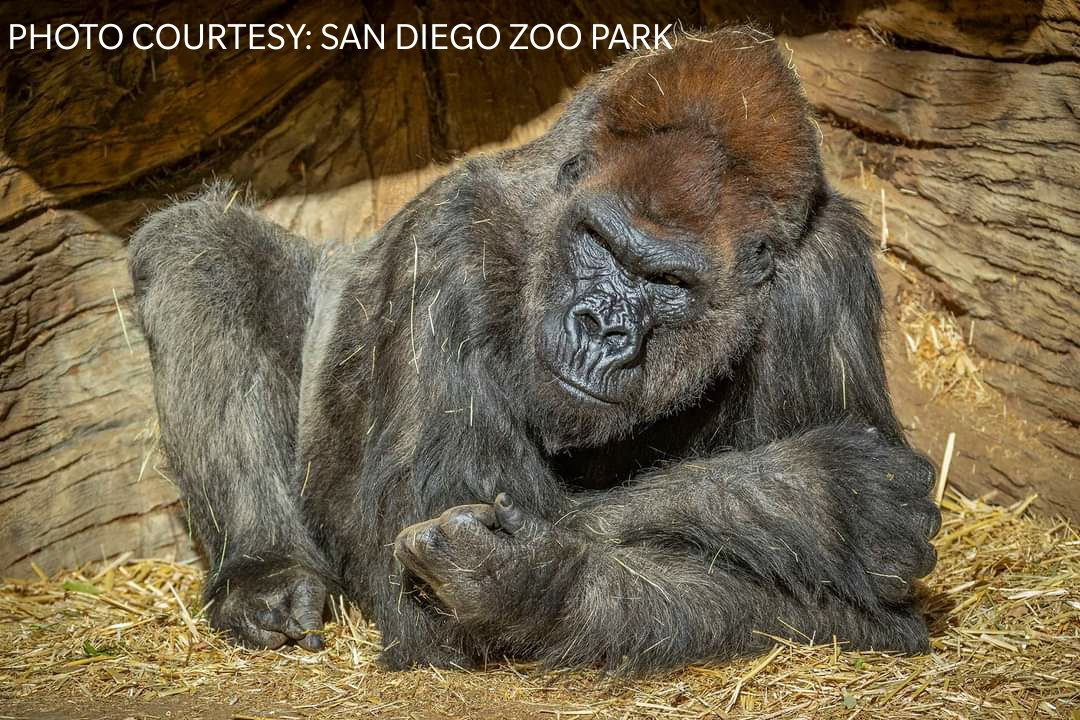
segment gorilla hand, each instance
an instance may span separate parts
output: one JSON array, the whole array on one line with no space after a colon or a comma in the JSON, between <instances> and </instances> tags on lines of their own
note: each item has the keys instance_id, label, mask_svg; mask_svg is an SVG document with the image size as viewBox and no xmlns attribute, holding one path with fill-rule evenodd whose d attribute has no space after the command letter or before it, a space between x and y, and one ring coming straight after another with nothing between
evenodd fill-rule
<instances>
[{"instance_id":1,"label":"gorilla hand","mask_svg":"<svg viewBox=\"0 0 1080 720\"><path fill-rule=\"evenodd\" d=\"M583 539L523 511L506 494L500 494L493 504L464 505L449 509L437 518L407 527L398 534L394 547L395 555L408 571L428 586L448 610L472 632L480 636L528 641L544 633L556 619L585 548Z\"/></svg>"},{"instance_id":2,"label":"gorilla hand","mask_svg":"<svg viewBox=\"0 0 1080 720\"><path fill-rule=\"evenodd\" d=\"M940 510L931 496L936 477L933 465L920 453L885 442L876 430L870 429L850 444L864 446L847 458L849 465L866 478L877 477L877 482L865 482L857 486L854 507L839 519L838 526L845 528L847 537L878 598L888 602L900 602L912 597L914 580L928 575L936 563L936 552L930 542L941 526Z\"/></svg>"}]
</instances>

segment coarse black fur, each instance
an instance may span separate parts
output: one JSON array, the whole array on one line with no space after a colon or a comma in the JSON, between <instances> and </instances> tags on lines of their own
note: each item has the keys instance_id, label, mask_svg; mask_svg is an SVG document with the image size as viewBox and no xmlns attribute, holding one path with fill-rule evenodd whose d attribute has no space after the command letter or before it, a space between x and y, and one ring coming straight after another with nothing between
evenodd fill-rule
<instances>
[{"instance_id":1,"label":"coarse black fur","mask_svg":"<svg viewBox=\"0 0 1080 720\"><path fill-rule=\"evenodd\" d=\"M149 342L164 448L212 567L206 593L211 623L251 646L275 647L291 641L316 649L328 595L343 592L379 625L387 666L476 666L495 656L533 657L546 663L642 670L758 652L778 636L917 653L929 645L912 584L932 569L939 512L929 497L934 469L907 445L890 405L879 347L880 294L863 217L825 184L811 122L796 81L772 43L751 28L730 28L667 52L629 57L584 86L549 133L524 147L465 161L410 202L365 246L317 247L273 225L222 183L150 216L130 241L130 266L142 325Z\"/></svg>"}]
</instances>

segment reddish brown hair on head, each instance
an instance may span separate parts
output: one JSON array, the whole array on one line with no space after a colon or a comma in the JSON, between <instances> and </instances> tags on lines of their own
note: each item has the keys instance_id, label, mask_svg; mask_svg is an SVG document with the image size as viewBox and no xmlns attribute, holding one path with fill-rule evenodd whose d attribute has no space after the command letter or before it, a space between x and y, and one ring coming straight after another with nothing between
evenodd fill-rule
<instances>
[{"instance_id":1,"label":"reddish brown hair on head","mask_svg":"<svg viewBox=\"0 0 1080 720\"><path fill-rule=\"evenodd\" d=\"M619 62L604 81L595 148L602 182L614 186L622 197L631 198L638 212L650 219L684 226L718 242L744 225L748 228L776 216L797 216L805 211L806 200L821 174L817 140L797 76L770 36L750 27L733 27L702 35L680 35L672 49L628 56Z\"/></svg>"}]
</instances>

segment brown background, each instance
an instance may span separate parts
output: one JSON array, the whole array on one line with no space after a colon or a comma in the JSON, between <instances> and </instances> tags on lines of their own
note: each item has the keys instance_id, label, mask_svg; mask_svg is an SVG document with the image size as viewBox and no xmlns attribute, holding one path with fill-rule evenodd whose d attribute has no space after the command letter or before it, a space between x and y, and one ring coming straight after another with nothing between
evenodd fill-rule
<instances>
[{"instance_id":1,"label":"brown background","mask_svg":"<svg viewBox=\"0 0 1080 720\"><path fill-rule=\"evenodd\" d=\"M373 230L438 172L437 166L462 155L535 137L554 117L569 88L612 58L604 51L410 51L148 52L128 50L3 51L0 60L0 575L28 575L32 560L48 571L129 550L141 555L193 555L175 490L160 470L146 351L131 314L124 239L143 212L215 173L251 183L275 219L309 236L352 238ZM1080 519L1080 337L1080 10L1074 1L898 0L894 2L767 3L752 17L778 31L818 112L830 177L879 223L884 189L891 251L881 265L890 301L904 288L928 289L971 335L983 378L995 394L980 405L932 396L917 386L898 331L889 336L888 359L898 410L916 443L940 461L947 433L958 433L949 484L974 495L994 488L1002 501L1039 492L1038 510ZM748 19L742 3L617 1L595 6L541 0L493 11L489 2L392 2L360 9L343 0L308 4L222 0L196 3L9 3L0 9L0 22L115 22L130 29L138 22L420 23L580 23L681 22L696 27Z\"/></svg>"}]
</instances>

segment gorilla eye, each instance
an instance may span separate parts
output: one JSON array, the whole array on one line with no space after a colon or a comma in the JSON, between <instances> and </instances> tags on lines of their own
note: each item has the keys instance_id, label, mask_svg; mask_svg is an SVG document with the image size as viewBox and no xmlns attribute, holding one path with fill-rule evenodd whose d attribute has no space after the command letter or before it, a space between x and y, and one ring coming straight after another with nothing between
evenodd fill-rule
<instances>
[{"instance_id":1,"label":"gorilla eye","mask_svg":"<svg viewBox=\"0 0 1080 720\"><path fill-rule=\"evenodd\" d=\"M663 273L649 277L649 282L656 284L660 284L679 287L686 287L685 281L680 277L671 273Z\"/></svg>"},{"instance_id":2,"label":"gorilla eye","mask_svg":"<svg viewBox=\"0 0 1080 720\"><path fill-rule=\"evenodd\" d=\"M593 228L593 227L586 225L584 231L588 238L602 249L610 254L613 254L611 246L607 239Z\"/></svg>"}]
</instances>

